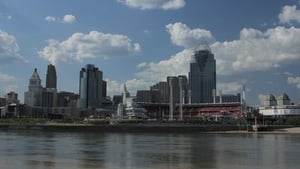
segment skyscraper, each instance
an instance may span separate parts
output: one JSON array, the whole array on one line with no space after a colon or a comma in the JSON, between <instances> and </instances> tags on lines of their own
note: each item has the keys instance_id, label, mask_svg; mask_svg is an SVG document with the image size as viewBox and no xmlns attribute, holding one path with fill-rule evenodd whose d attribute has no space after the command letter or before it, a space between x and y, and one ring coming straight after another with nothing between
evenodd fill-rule
<instances>
[{"instance_id":1,"label":"skyscraper","mask_svg":"<svg viewBox=\"0 0 300 169\"><path fill-rule=\"evenodd\" d=\"M47 68L46 81L46 88L55 88L56 90L57 86L57 79L55 66L51 64L49 64Z\"/></svg>"},{"instance_id":2,"label":"skyscraper","mask_svg":"<svg viewBox=\"0 0 300 169\"><path fill-rule=\"evenodd\" d=\"M194 57L191 63L190 62L189 81L189 86L191 101L191 103L212 103L213 101L213 89L216 89L216 62L214 56L209 49L204 49L206 50L200 50L195 52Z\"/></svg>"},{"instance_id":3,"label":"skyscraper","mask_svg":"<svg viewBox=\"0 0 300 169\"><path fill-rule=\"evenodd\" d=\"M80 98L79 99L77 105L80 108L98 108L101 106L103 99L102 95L103 89L103 73L98 68L91 64L87 64L85 68L82 68L80 72L79 89Z\"/></svg>"},{"instance_id":4,"label":"skyscraper","mask_svg":"<svg viewBox=\"0 0 300 169\"><path fill-rule=\"evenodd\" d=\"M24 93L24 103L30 106L40 106L41 104L41 94L43 89L41 84L41 80L38 73L36 68L35 68L33 73L29 81L28 91Z\"/></svg>"}]
</instances>

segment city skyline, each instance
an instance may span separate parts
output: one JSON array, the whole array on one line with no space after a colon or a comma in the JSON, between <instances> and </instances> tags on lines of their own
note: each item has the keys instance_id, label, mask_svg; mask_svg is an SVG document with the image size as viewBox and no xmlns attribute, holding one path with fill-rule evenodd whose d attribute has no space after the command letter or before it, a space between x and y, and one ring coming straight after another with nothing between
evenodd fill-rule
<instances>
[{"instance_id":1,"label":"city skyline","mask_svg":"<svg viewBox=\"0 0 300 169\"><path fill-rule=\"evenodd\" d=\"M234 94L241 91L244 83L247 88L247 100L249 104L258 104L260 95L273 93L279 95L284 92L288 94L293 102L300 102L300 72L298 67L300 59L300 15L300 5L298 0L274 1L247 1L239 2L232 0L224 2L210 1L200 1L171 0L149 1L146 5L139 1L116 0L112 1L91 1L87 3L83 1L72 2L58 1L42 1L32 0L25 2L21 2L14 0L0 0L0 91L1 97L11 91L17 92L22 102L24 92L27 91L27 85L33 69L37 68L44 86L46 79L46 66L51 63L56 66L58 90L78 93L79 83L78 73L84 65L91 63L103 71L103 80L107 81L108 95L121 94L122 84L126 82L129 92L134 93L140 89L146 89L169 76L188 75L189 63L194 50L202 45L209 45L216 59L217 77L217 90L222 89L224 93Z\"/></svg>"}]
</instances>

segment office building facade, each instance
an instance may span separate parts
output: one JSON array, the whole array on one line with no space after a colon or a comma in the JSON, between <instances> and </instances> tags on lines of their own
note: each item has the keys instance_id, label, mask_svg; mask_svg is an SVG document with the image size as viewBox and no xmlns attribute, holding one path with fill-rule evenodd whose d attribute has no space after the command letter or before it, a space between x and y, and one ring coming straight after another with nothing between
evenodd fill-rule
<instances>
[{"instance_id":1,"label":"office building facade","mask_svg":"<svg viewBox=\"0 0 300 169\"><path fill-rule=\"evenodd\" d=\"M46 81L46 88L52 88L56 89L57 87L57 79L56 70L54 65L50 64L50 66L49 64L47 68Z\"/></svg>"},{"instance_id":2,"label":"office building facade","mask_svg":"<svg viewBox=\"0 0 300 169\"><path fill-rule=\"evenodd\" d=\"M216 89L216 62L214 56L211 52L212 51L205 49L207 50L202 50L196 51L190 64L189 79L189 87L190 93L189 95L191 103L212 103L213 101L213 90Z\"/></svg>"},{"instance_id":3,"label":"office building facade","mask_svg":"<svg viewBox=\"0 0 300 169\"><path fill-rule=\"evenodd\" d=\"M159 103L168 103L169 101L169 86L167 82L160 82L150 87L150 90L153 91L157 91L159 92L158 96L159 95L157 99L156 96L154 102Z\"/></svg>"},{"instance_id":4,"label":"office building facade","mask_svg":"<svg viewBox=\"0 0 300 169\"><path fill-rule=\"evenodd\" d=\"M103 100L103 73L98 68L91 64L87 64L85 68L82 68L80 72L79 89L79 94L80 96L78 100L77 107L80 108L100 108Z\"/></svg>"},{"instance_id":5,"label":"office building facade","mask_svg":"<svg viewBox=\"0 0 300 169\"><path fill-rule=\"evenodd\" d=\"M44 107L49 108L58 106L57 105L57 93L56 89L50 88L45 88L42 92L42 102L41 106Z\"/></svg>"},{"instance_id":6,"label":"office building facade","mask_svg":"<svg viewBox=\"0 0 300 169\"><path fill-rule=\"evenodd\" d=\"M28 91L24 93L24 103L29 106L41 106L41 97L42 91L43 89L41 84L41 80L38 73L36 68L35 68L33 73L29 81Z\"/></svg>"}]
</instances>

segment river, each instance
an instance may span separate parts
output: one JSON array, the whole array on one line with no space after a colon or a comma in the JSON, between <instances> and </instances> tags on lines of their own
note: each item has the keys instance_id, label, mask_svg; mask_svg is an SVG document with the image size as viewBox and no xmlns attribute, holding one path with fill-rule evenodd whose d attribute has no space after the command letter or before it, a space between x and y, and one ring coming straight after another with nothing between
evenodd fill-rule
<instances>
[{"instance_id":1,"label":"river","mask_svg":"<svg viewBox=\"0 0 300 169\"><path fill-rule=\"evenodd\" d=\"M242 168L247 169L298 169L300 165L300 135L284 134L207 134L201 133L179 134L147 133L104 133L82 132L53 132L31 131L0 131L0 163L1 169L91 169L163 169L234 169L238 169Z\"/></svg>"}]
</instances>

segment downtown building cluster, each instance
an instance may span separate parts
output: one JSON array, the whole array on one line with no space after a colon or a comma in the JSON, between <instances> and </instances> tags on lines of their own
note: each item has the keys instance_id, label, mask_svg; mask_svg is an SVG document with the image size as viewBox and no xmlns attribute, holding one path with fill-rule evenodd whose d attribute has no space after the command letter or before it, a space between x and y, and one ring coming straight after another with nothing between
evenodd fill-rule
<instances>
[{"instance_id":1,"label":"downtown building cluster","mask_svg":"<svg viewBox=\"0 0 300 169\"><path fill-rule=\"evenodd\" d=\"M24 105L18 106L17 94L12 92L7 95L16 100L9 102L10 110L6 107L6 112L16 115L27 115L37 117L60 118L64 118L85 117L96 112L103 110L112 114L116 112L117 106L122 100L123 96L114 96L112 102L107 96L107 83L103 79L103 72L93 65L88 63L79 73L79 94L63 91L57 92L57 78L55 66L50 64L47 68L46 79L46 86L42 87L42 82L36 68L29 80L28 90L24 94ZM235 103L239 106L242 99L240 94L234 95L222 95L222 90L217 97L216 92L216 61L210 49L196 50L193 56L189 68L188 77L184 75L166 77L166 81L162 81L150 86L150 90L138 90L134 101L145 107L150 114L148 114L150 118L163 118L166 116L171 119L178 118L180 113L180 118L184 117L183 113L196 111L195 117L200 117L203 112L196 109L204 106L228 103ZM153 104L157 104L155 106L156 116L150 115L153 111ZM220 107L213 112L219 112L219 109L228 110L224 107ZM234 111L240 111L239 107L234 106ZM186 105L195 106L187 110Z\"/></svg>"},{"instance_id":2,"label":"downtown building cluster","mask_svg":"<svg viewBox=\"0 0 300 169\"><path fill-rule=\"evenodd\" d=\"M158 82L158 83L150 87L150 90L138 90L136 98L137 102L168 103L172 100L172 102L176 103L191 104L201 104L222 103L226 103L241 102L241 94L227 94L223 95L222 90L218 90L219 95L217 95L216 82L216 62L214 56L209 49L205 50L200 50L195 52L189 67L188 77L184 75L174 76L168 76L165 81Z\"/></svg>"},{"instance_id":3,"label":"downtown building cluster","mask_svg":"<svg viewBox=\"0 0 300 169\"><path fill-rule=\"evenodd\" d=\"M20 115L24 115L36 117L60 118L70 118L76 115L76 105L79 95L74 93L64 91L58 92L57 87L57 77L56 70L54 65L50 64L47 68L46 79L46 84L44 88L42 85L42 81L38 73L37 69L35 69L29 81L28 90L24 94L24 104L17 113Z\"/></svg>"},{"instance_id":4,"label":"downtown building cluster","mask_svg":"<svg viewBox=\"0 0 300 169\"><path fill-rule=\"evenodd\" d=\"M65 91L58 91L57 86L57 76L55 66L50 64L47 68L45 87L43 87L42 82L37 69L35 69L29 80L28 89L24 94L24 105L18 99L18 94L12 91L6 94L5 98L0 98L0 118L14 116L25 116L54 119L84 119L94 118L101 119L105 118L130 119L148 119L167 120L202 119L218 121L226 120L242 119L246 117L247 113L251 111L252 117L255 113L256 109L258 113L254 116L264 116L272 122L278 117L300 116L300 107L291 102L287 94L283 94L276 99L273 95L266 96L262 101L261 105L258 109L247 107L245 103L245 86L241 92L243 93L231 94L223 94L222 90L217 90L216 73L216 61L212 52L208 49L194 51L189 67L188 75L168 76L165 81L161 81L149 87L149 90L138 90L135 97L130 95L125 86L122 95L114 95L112 101L107 94L107 82L103 80L103 72L93 64L88 64L79 71L79 94Z\"/></svg>"},{"instance_id":5,"label":"downtown building cluster","mask_svg":"<svg viewBox=\"0 0 300 169\"><path fill-rule=\"evenodd\" d=\"M57 76L55 66L51 64L47 68L45 87L43 87L42 82L37 69L35 68L29 80L28 89L24 94L24 104L20 104L17 93L13 92L8 93L5 98L0 98L0 107L1 117L8 116L30 116L35 117L58 118L76 118L83 117L92 112L106 105L110 105L111 101L107 97L107 82L103 80L103 73L98 68L91 64L89 64L82 68L79 74L79 94L63 91L58 92L57 85Z\"/></svg>"},{"instance_id":6,"label":"downtown building cluster","mask_svg":"<svg viewBox=\"0 0 300 169\"><path fill-rule=\"evenodd\" d=\"M136 100L138 103L147 109L150 118L159 119L166 119L173 120L178 119L180 120L190 118L214 118L223 117L224 115L228 115L234 118L238 118L242 116L242 110L245 99L241 94L222 94L222 90L218 90L218 94L217 96L216 81L216 61L212 52L208 49L195 51L189 66L188 77L184 75L174 76L167 76L166 81L162 81L150 87L150 90L141 90L137 91Z\"/></svg>"}]
</instances>

